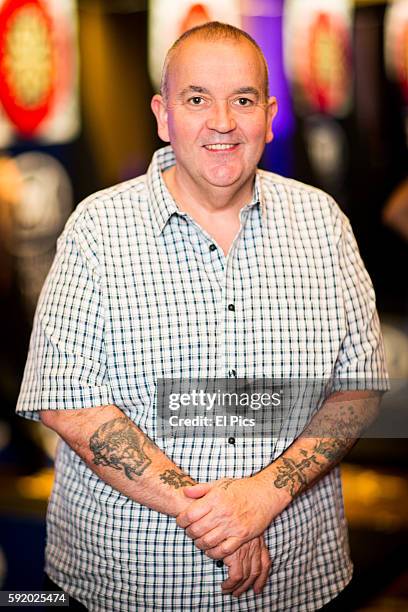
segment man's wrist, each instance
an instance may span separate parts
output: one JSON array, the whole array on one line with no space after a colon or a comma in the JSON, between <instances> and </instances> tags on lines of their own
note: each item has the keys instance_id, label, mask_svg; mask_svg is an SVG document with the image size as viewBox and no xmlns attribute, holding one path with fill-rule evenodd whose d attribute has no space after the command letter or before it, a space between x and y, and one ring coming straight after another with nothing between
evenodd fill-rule
<instances>
[{"instance_id":1,"label":"man's wrist","mask_svg":"<svg viewBox=\"0 0 408 612\"><path fill-rule=\"evenodd\" d=\"M193 500L187 497L184 493L185 487L197 485L196 481L178 467L170 465L166 465L158 469L157 474L158 479L164 486L163 494L167 495L169 501L168 506L169 510L168 514L175 517L187 508Z\"/></svg>"},{"instance_id":2,"label":"man's wrist","mask_svg":"<svg viewBox=\"0 0 408 612\"><path fill-rule=\"evenodd\" d=\"M275 483L277 476L276 468L274 470L274 464L272 464L251 477L251 479L262 491L268 500L268 505L270 512L270 518L271 522L290 504L293 499L287 490L276 487Z\"/></svg>"}]
</instances>

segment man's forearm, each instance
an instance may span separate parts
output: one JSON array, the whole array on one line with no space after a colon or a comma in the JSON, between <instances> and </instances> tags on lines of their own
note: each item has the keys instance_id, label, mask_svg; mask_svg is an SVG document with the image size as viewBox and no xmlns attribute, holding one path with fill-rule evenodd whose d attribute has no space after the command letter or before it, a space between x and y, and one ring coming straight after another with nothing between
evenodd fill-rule
<instances>
[{"instance_id":1,"label":"man's forearm","mask_svg":"<svg viewBox=\"0 0 408 612\"><path fill-rule=\"evenodd\" d=\"M279 495L282 503L287 505L298 495L304 491L332 469L349 451L354 445L363 431L374 419L377 415L381 397L380 393L364 391L338 392L329 398L311 421L299 438L277 459L253 478L264 482L265 486L272 486Z\"/></svg>"},{"instance_id":2,"label":"man's forearm","mask_svg":"<svg viewBox=\"0 0 408 612\"><path fill-rule=\"evenodd\" d=\"M44 424L58 433L64 440L86 463L101 479L128 497L152 509L175 517L192 502L183 495L182 487L196 483L176 465L120 410L115 405L102 407L64 411L43 411L41 417Z\"/></svg>"}]
</instances>

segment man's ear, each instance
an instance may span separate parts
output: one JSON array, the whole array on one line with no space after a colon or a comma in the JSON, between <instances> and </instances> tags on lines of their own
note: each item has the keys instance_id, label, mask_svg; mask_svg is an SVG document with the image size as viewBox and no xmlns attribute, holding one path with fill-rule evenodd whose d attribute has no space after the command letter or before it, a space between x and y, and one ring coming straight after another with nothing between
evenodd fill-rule
<instances>
[{"instance_id":1,"label":"man's ear","mask_svg":"<svg viewBox=\"0 0 408 612\"><path fill-rule=\"evenodd\" d=\"M274 135L272 129L273 121L278 111L277 101L275 97L271 96L268 100L267 107L267 127L265 141L266 143L270 143L273 139Z\"/></svg>"},{"instance_id":2,"label":"man's ear","mask_svg":"<svg viewBox=\"0 0 408 612\"><path fill-rule=\"evenodd\" d=\"M151 103L151 108L156 118L157 124L157 128L158 134L161 140L165 142L170 142L169 134L168 130L167 113L166 106L164 100L162 96L158 94L153 96Z\"/></svg>"}]
</instances>

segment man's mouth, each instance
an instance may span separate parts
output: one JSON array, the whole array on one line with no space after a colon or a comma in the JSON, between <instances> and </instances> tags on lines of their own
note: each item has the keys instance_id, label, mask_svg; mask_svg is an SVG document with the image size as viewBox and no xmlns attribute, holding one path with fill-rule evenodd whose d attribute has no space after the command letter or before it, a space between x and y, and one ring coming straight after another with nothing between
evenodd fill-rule
<instances>
[{"instance_id":1,"label":"man's mouth","mask_svg":"<svg viewBox=\"0 0 408 612\"><path fill-rule=\"evenodd\" d=\"M232 150L237 147L239 143L227 143L225 144L210 144L204 145L204 148L211 151L227 151Z\"/></svg>"}]
</instances>

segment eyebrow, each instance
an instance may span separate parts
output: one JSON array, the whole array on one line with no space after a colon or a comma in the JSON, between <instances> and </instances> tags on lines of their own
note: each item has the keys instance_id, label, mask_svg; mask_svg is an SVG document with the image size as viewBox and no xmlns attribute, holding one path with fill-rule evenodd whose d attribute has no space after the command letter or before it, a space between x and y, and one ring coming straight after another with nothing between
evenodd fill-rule
<instances>
[{"instance_id":1,"label":"eyebrow","mask_svg":"<svg viewBox=\"0 0 408 612\"><path fill-rule=\"evenodd\" d=\"M248 87L243 87L239 88L232 93L235 94L252 94L258 98L260 97L260 93L258 89L254 87L250 86L246 86Z\"/></svg>"},{"instance_id":2,"label":"eyebrow","mask_svg":"<svg viewBox=\"0 0 408 612\"><path fill-rule=\"evenodd\" d=\"M204 94L211 95L210 90L204 87L195 85L190 85L181 90L177 96L178 98L182 98L186 95L190 93L200 93ZM260 97L260 93L258 89L254 87L250 86L245 86L237 89L232 92L232 95L241 94L252 94L259 99Z\"/></svg>"},{"instance_id":3,"label":"eyebrow","mask_svg":"<svg viewBox=\"0 0 408 612\"><path fill-rule=\"evenodd\" d=\"M201 93L210 95L210 91L207 89L203 87L194 85L189 85L180 91L177 95L178 98L182 98L189 93Z\"/></svg>"}]
</instances>

